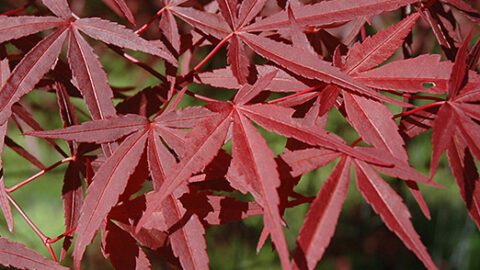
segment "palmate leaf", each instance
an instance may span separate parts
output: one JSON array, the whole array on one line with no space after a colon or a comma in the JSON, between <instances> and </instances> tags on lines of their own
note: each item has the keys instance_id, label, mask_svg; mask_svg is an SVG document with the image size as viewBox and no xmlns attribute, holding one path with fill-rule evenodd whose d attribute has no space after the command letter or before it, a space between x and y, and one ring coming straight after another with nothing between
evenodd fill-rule
<instances>
[{"instance_id":1,"label":"palmate leaf","mask_svg":"<svg viewBox=\"0 0 480 270\"><path fill-rule=\"evenodd\" d=\"M294 269L314 269L316 265L323 255L326 248L329 244L332 236L333 236L338 218L348 191L348 187L350 180L350 168L351 162L348 157L343 157L330 175L330 176L322 186L321 190L311 205L304 223L299 233L297 241L297 247L294 254Z\"/></svg>"},{"instance_id":2,"label":"palmate leaf","mask_svg":"<svg viewBox=\"0 0 480 270\"><path fill-rule=\"evenodd\" d=\"M155 199L148 205L144 214L137 224L136 233L142 228L152 214L159 209L162 202L180 186L193 174L201 170L213 159L220 148L223 144L230 124L230 113L219 113L211 117L198 123L188 135L184 144L189 145L180 162L170 169L169 175L159 190L152 195Z\"/></svg>"},{"instance_id":3,"label":"palmate leaf","mask_svg":"<svg viewBox=\"0 0 480 270\"><path fill-rule=\"evenodd\" d=\"M35 251L31 249L26 248L24 244L13 242L8 241L6 238L0 237L0 264L8 267L11 266L21 269L36 269L41 270L45 269L64 270L70 269L45 258L44 256L39 254Z\"/></svg>"}]
</instances>

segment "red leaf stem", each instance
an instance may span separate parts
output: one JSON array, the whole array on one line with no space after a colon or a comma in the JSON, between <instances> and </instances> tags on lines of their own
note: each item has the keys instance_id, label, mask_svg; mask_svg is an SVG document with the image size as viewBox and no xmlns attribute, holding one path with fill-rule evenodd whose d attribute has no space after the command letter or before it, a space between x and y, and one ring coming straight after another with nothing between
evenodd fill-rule
<instances>
[{"instance_id":1,"label":"red leaf stem","mask_svg":"<svg viewBox=\"0 0 480 270\"><path fill-rule=\"evenodd\" d=\"M39 172L31 177L14 186L10 188L6 188L5 190L9 193L10 193L31 182L50 171L62 164L76 160L75 159L75 157L69 157L64 159L63 159L44 169Z\"/></svg>"}]
</instances>

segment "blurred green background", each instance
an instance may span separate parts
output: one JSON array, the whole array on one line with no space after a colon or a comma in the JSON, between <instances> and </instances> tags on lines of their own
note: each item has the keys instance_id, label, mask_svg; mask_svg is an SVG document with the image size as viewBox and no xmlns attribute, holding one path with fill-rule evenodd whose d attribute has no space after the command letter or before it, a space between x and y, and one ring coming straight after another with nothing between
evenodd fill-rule
<instances>
[{"instance_id":1,"label":"blurred green background","mask_svg":"<svg viewBox=\"0 0 480 270\"><path fill-rule=\"evenodd\" d=\"M468 215L444 155L434 180L446 187L441 189L419 185L430 208L432 219L427 221L404 184L399 180L388 178L389 182L404 199L412 214L412 222L436 264L442 269L480 269L480 233ZM384 224L363 199L352 181L334 236L317 269L424 269L423 265ZM255 250L263 226L262 217L252 217L242 221L230 223L220 227L211 227L207 232L207 243L211 269L228 270L250 269L255 270L280 269L278 257L272 249L269 240L258 255ZM37 226L48 236L52 238L64 232L62 203L60 198L64 171L68 164L64 164L17 191L11 194ZM125 61L102 45L94 43L106 71L113 86L135 86L137 91L145 86L154 85L159 82L137 67ZM20 101L47 130L63 126L58 114L55 95L35 90ZM6 146L2 154L5 182L9 187L37 173L37 169ZM0 216L0 235L22 243L50 258L48 251L17 211L13 210L15 225L15 235L8 232L5 221ZM48 166L62 158L44 140L23 136L10 122L8 136L27 149ZM431 132L427 132L407 143L411 165L427 176L431 152ZM294 251L296 239L309 205L302 205L286 210L285 219L288 224L285 233L290 250ZM304 175L296 191L309 196L317 194L335 164L330 165ZM112 267L101 255L98 238L88 248L85 257L85 269L108 269ZM345 121L334 110L330 115L328 128L351 143L358 136L341 121ZM261 130L271 147L278 155L282 152L286 141L284 137ZM226 97L234 94L230 90L217 89L215 94L211 90L193 86L191 90L211 96ZM118 19L98 1L89 1L89 10L97 14L99 10L107 15L103 18ZM165 264L151 257L152 269L161 269ZM225 66L225 58L214 59L210 65ZM199 104L187 95L181 105ZM61 241L53 245L58 258L61 245ZM84 109L81 100L75 98L74 103ZM71 265L71 260L68 256L63 265ZM68 152L65 142L58 143ZM211 48L202 48L203 56ZM155 67L159 71L163 66L159 62ZM0 11L9 7L0 5ZM222 49L218 54L226 55ZM81 121L88 120L81 116Z\"/></svg>"}]
</instances>

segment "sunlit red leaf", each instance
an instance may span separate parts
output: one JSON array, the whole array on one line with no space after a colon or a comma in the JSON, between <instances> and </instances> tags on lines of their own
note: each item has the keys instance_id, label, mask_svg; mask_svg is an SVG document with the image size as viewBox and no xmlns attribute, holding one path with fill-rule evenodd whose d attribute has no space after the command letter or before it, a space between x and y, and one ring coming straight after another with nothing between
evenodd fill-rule
<instances>
[{"instance_id":1,"label":"sunlit red leaf","mask_svg":"<svg viewBox=\"0 0 480 270\"><path fill-rule=\"evenodd\" d=\"M107 76L93 50L75 28L70 31L70 37L68 54L69 62L75 84L82 94L93 119L97 120L115 116L116 112L112 101L113 95L112 91L109 85Z\"/></svg>"},{"instance_id":2,"label":"sunlit red leaf","mask_svg":"<svg viewBox=\"0 0 480 270\"><path fill-rule=\"evenodd\" d=\"M10 266L21 269L31 269L46 270L50 269L54 270L59 269L65 270L70 268L59 265L59 264L47 259L42 255L31 249L26 248L24 244L9 241L5 238L1 237L0 240L0 264L6 266Z\"/></svg>"},{"instance_id":3,"label":"sunlit red leaf","mask_svg":"<svg viewBox=\"0 0 480 270\"><path fill-rule=\"evenodd\" d=\"M77 269L80 265L81 260L86 247L92 240L102 221L107 215L110 210L117 202L119 197L127 185L127 181L134 170L144 150L147 138L147 132L140 130L128 137L116 150L113 154L100 168L95 174L92 184L88 187L86 197L82 208L77 230L76 231L77 237L74 250L74 262Z\"/></svg>"},{"instance_id":4,"label":"sunlit red leaf","mask_svg":"<svg viewBox=\"0 0 480 270\"><path fill-rule=\"evenodd\" d=\"M419 13L414 13L397 24L366 39L361 43L355 43L348 52L346 60L345 69L349 74L354 74L371 69L387 60L401 45L406 36L410 33L412 27L420 16Z\"/></svg>"},{"instance_id":5,"label":"sunlit red leaf","mask_svg":"<svg viewBox=\"0 0 480 270\"><path fill-rule=\"evenodd\" d=\"M314 78L327 83L332 83L351 91L380 100L396 104L400 104L396 100L389 98L378 93L358 82L329 63L303 50L278 42L276 42L267 38L246 33L241 33L242 40L256 52L266 58L301 76L308 78Z\"/></svg>"},{"instance_id":6,"label":"sunlit red leaf","mask_svg":"<svg viewBox=\"0 0 480 270\"><path fill-rule=\"evenodd\" d=\"M14 17L0 16L0 42L3 42L22 37L42 31L61 26L63 22L63 20L56 17L44 16L46 17L30 16L22 16Z\"/></svg>"},{"instance_id":7,"label":"sunlit red leaf","mask_svg":"<svg viewBox=\"0 0 480 270\"><path fill-rule=\"evenodd\" d=\"M151 42L147 41L131 30L126 28L122 25L117 24L113 22L98 18L82 18L74 22L76 27L81 31L95 39L97 39L109 44L115 45L119 47L147 53L161 57L176 66L177 62L173 55L166 50L156 46Z\"/></svg>"},{"instance_id":8,"label":"sunlit red leaf","mask_svg":"<svg viewBox=\"0 0 480 270\"><path fill-rule=\"evenodd\" d=\"M346 197L350 180L350 167L351 163L349 157L343 157L323 185L319 193L311 205L306 217L305 221L300 231L297 241L297 248L294 254L294 269L315 269L315 266L322 257L326 248L327 248L334 233L337 221L345 199Z\"/></svg>"},{"instance_id":9,"label":"sunlit red leaf","mask_svg":"<svg viewBox=\"0 0 480 270\"><path fill-rule=\"evenodd\" d=\"M61 129L46 131L38 131L27 133L26 134L44 138L58 138L66 140L72 140L80 142L91 142L102 143L115 141L129 134L146 127L148 123L148 119L139 115L130 114L123 116L115 117L104 120L96 120L83 123L82 124Z\"/></svg>"},{"instance_id":10,"label":"sunlit red leaf","mask_svg":"<svg viewBox=\"0 0 480 270\"><path fill-rule=\"evenodd\" d=\"M24 95L31 91L35 85L43 76L47 72L53 67L59 55L67 35L67 28L64 27L54 32L40 42L28 53L25 56L15 68L0 92L0 123L4 123L11 114L11 107L16 102Z\"/></svg>"},{"instance_id":11,"label":"sunlit red leaf","mask_svg":"<svg viewBox=\"0 0 480 270\"><path fill-rule=\"evenodd\" d=\"M257 202L263 206L264 214L264 222L266 230L270 233L273 242L280 257L283 269L290 269L289 254L284 234L282 228L282 218L280 214L279 205L280 201L277 189L280 185L280 177L277 170L273 152L267 145L264 139L246 117L237 111L233 116L233 125L232 138L233 142L232 157L232 166L236 167L238 176L251 193ZM263 164L259 167L257 164Z\"/></svg>"},{"instance_id":12,"label":"sunlit red leaf","mask_svg":"<svg viewBox=\"0 0 480 270\"><path fill-rule=\"evenodd\" d=\"M49 8L55 15L64 19L69 19L72 15L72 11L71 11L69 6L67 0L42 0L43 4Z\"/></svg>"},{"instance_id":13,"label":"sunlit red leaf","mask_svg":"<svg viewBox=\"0 0 480 270\"><path fill-rule=\"evenodd\" d=\"M351 20L361 16L371 16L386 11L393 10L406 5L416 2L416 0L364 0L360 1L352 0L338 0L334 1L325 1L312 5L293 6L293 12L299 25L312 25L316 26ZM257 22L244 28L249 31L262 31L279 29L288 27L289 23L288 16L286 11L282 11L278 13Z\"/></svg>"},{"instance_id":14,"label":"sunlit red leaf","mask_svg":"<svg viewBox=\"0 0 480 270\"><path fill-rule=\"evenodd\" d=\"M192 8L188 8L175 6L171 10L174 14L201 31L218 39L222 39L231 32L229 25L225 21L220 15L216 14L209 13L197 10Z\"/></svg>"},{"instance_id":15,"label":"sunlit red leaf","mask_svg":"<svg viewBox=\"0 0 480 270\"><path fill-rule=\"evenodd\" d=\"M427 269L437 269L426 249L415 230L410 220L411 215L407 208L403 203L401 198L373 169L363 162L354 160L354 166L357 179L357 186L361 193L377 214L379 214L388 228L396 234L409 249L413 251L416 255L423 263Z\"/></svg>"}]
</instances>

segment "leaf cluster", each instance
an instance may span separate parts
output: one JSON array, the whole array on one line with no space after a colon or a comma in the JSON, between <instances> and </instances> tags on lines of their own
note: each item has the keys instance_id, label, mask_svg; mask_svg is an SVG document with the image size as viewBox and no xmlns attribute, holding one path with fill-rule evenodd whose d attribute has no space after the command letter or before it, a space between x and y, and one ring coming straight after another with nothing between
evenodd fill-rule
<instances>
[{"instance_id":1,"label":"leaf cluster","mask_svg":"<svg viewBox=\"0 0 480 270\"><path fill-rule=\"evenodd\" d=\"M383 177L390 176L402 180L427 218L431 215L419 187L426 185L441 188L433 179L441 156L444 151L470 216L480 227L480 203L479 174L475 163L480 159L480 77L478 73L479 41L470 49L472 36L478 36L479 12L464 0L336 0L305 3L299 1L235 0L194 1L182 0L158 0L158 11L137 31L104 18L88 17L73 12L67 0L42 0L42 5L29 1L25 6L0 15L0 150L5 144L40 169L40 173L12 187L6 187L2 176L0 180L0 205L9 229L13 232L12 206L21 214L50 251L52 260L5 238L0 238L0 264L20 268L65 269L60 263L73 247L74 269L80 269L85 250L97 234L101 234L102 251L116 269L150 269L150 259L144 249L150 249L173 268L209 269L205 235L207 228L258 215L262 217L264 227L258 243L258 251L270 237L283 269L314 269L329 245L350 184L354 181L365 200L382 219L385 224L428 269L438 269L410 221L410 213L403 200ZM63 163L68 163L63 180L62 196L65 220L65 233L50 239L40 231L10 194ZM161 82L143 89L113 87L92 44L103 44L122 58L143 69ZM58 114L65 127L46 131L29 111L28 101L21 98L32 91L51 92L58 100ZM25 135L43 138L65 159L47 167L29 151L11 140L8 135L16 127ZM432 129L430 175L426 177L410 165L406 145L409 140ZM301 204L309 204L309 210L298 235L295 249L289 251L284 233L284 210ZM303 174L333 162L337 164L316 196L309 197L294 190ZM326 126L331 111L338 111L358 136L358 140L348 143L338 134L327 131ZM133 26L139 18L129 7L147 1L104 0L106 4ZM288 138L283 154L275 155L256 126ZM185 94L204 102L204 106L179 106ZM209 68L208 62L215 56L227 60L225 67ZM399 16L392 25L377 25L376 20L390 16ZM62 239L63 244L59 260L50 245ZM151 61L142 61L130 54L129 49L146 54ZM221 91L232 91L233 97L227 100L216 99ZM235 192L251 195L252 201L240 200L234 196ZM88 112L74 105L73 99L82 99ZM152 66L159 61L166 67L160 72ZM59 139L67 142L68 151L57 145ZM367 36L367 24L379 30ZM438 44L442 54L428 53ZM201 95L192 90L199 85L205 88ZM203 59L200 53L205 47L211 50ZM433 42L423 36L430 33L436 38Z\"/></svg>"}]
</instances>

